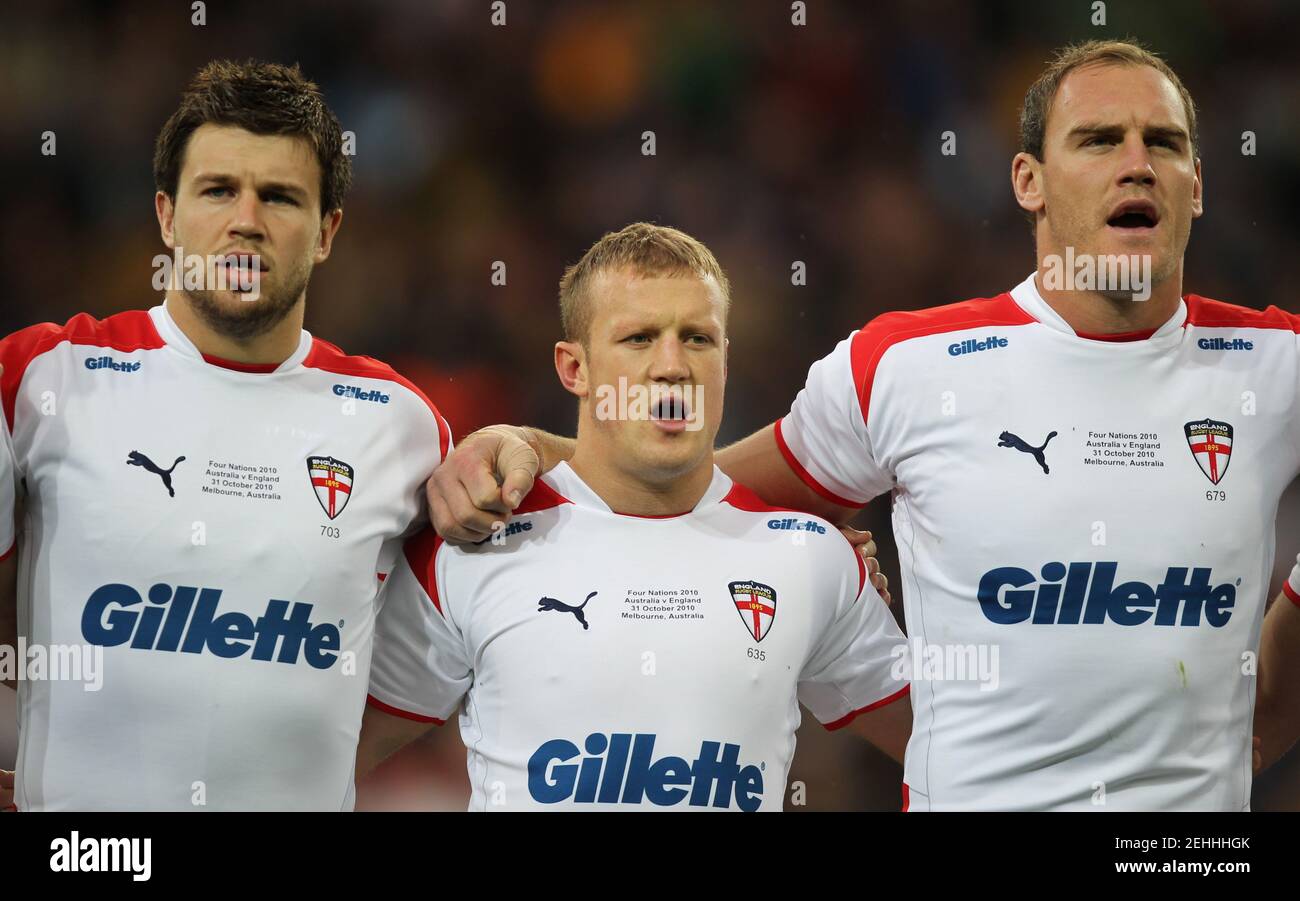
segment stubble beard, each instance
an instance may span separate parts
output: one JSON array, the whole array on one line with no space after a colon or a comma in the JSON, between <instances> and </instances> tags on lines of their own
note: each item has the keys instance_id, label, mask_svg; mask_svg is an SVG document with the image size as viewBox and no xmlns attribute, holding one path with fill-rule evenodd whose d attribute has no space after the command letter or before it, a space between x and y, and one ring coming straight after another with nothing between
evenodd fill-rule
<instances>
[{"instance_id":1,"label":"stubble beard","mask_svg":"<svg viewBox=\"0 0 1300 901\"><path fill-rule=\"evenodd\" d=\"M182 289L194 311L209 328L225 337L238 341L247 341L269 332L282 322L294 309L308 286L311 274L310 264L289 271L284 279L269 285L261 285L260 296L255 300L242 301L234 307L217 299L218 293L227 294L232 292L224 291Z\"/></svg>"}]
</instances>

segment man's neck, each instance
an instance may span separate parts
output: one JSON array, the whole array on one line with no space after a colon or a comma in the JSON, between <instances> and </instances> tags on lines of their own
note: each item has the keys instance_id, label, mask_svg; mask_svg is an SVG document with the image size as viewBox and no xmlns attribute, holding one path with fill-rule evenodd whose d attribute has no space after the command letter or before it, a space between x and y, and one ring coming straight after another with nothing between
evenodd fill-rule
<instances>
[{"instance_id":1,"label":"man's neck","mask_svg":"<svg viewBox=\"0 0 1300 901\"><path fill-rule=\"evenodd\" d=\"M244 364L280 364L296 351L300 343L304 317L305 303L301 300L284 319L267 332L245 340L231 337L214 330L193 308L188 299L179 291L167 291L165 296L168 313L177 326L203 355Z\"/></svg>"},{"instance_id":2,"label":"man's neck","mask_svg":"<svg viewBox=\"0 0 1300 901\"><path fill-rule=\"evenodd\" d=\"M594 492L616 513L640 516L666 516L682 514L693 510L707 491L713 479L713 463L712 454L696 468L663 484L654 484L616 468L579 435L574 455L569 462L570 466L589 488Z\"/></svg>"},{"instance_id":3,"label":"man's neck","mask_svg":"<svg viewBox=\"0 0 1300 901\"><path fill-rule=\"evenodd\" d=\"M1061 289L1050 290L1045 287L1044 268L1040 260L1040 266L1034 277L1035 285L1043 299L1077 334L1108 335L1155 331L1169 320L1177 310L1181 299L1182 265L1174 275L1150 287L1150 296L1145 300L1108 297L1096 291Z\"/></svg>"}]
</instances>

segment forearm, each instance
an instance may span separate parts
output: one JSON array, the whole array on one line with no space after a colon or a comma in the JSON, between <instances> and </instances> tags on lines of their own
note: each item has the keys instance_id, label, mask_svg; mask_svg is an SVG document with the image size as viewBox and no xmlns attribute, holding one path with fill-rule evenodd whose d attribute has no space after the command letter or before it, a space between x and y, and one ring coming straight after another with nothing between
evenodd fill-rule
<instances>
[{"instance_id":1,"label":"forearm","mask_svg":"<svg viewBox=\"0 0 1300 901\"><path fill-rule=\"evenodd\" d=\"M776 449L775 426L770 424L744 438L717 451L715 455L715 461L718 467L730 477L745 484L760 480L770 461L772 451Z\"/></svg>"},{"instance_id":2,"label":"forearm","mask_svg":"<svg viewBox=\"0 0 1300 901\"><path fill-rule=\"evenodd\" d=\"M386 713L367 703L363 717L362 727L358 744L355 775L358 781L372 772L378 765L404 747L429 731L436 724L407 719Z\"/></svg>"},{"instance_id":3,"label":"forearm","mask_svg":"<svg viewBox=\"0 0 1300 901\"><path fill-rule=\"evenodd\" d=\"M1254 728L1262 743L1263 766L1267 767L1285 755L1300 737L1300 607L1284 594L1279 594L1266 615L1261 639Z\"/></svg>"},{"instance_id":4,"label":"forearm","mask_svg":"<svg viewBox=\"0 0 1300 901\"><path fill-rule=\"evenodd\" d=\"M525 439L538 456L539 462L539 473L548 472L561 462L566 462L573 457L576 446L576 439L555 435L534 427L522 427Z\"/></svg>"},{"instance_id":5,"label":"forearm","mask_svg":"<svg viewBox=\"0 0 1300 901\"><path fill-rule=\"evenodd\" d=\"M730 478L754 491L767 503L776 506L813 513L837 524L845 524L858 510L836 504L818 494L797 475L786 461L778 445L774 423L715 453L715 462Z\"/></svg>"},{"instance_id":6,"label":"forearm","mask_svg":"<svg viewBox=\"0 0 1300 901\"><path fill-rule=\"evenodd\" d=\"M903 762L912 727L913 717L909 693L879 708L857 716L850 725L849 729L869 742L899 764Z\"/></svg>"}]
</instances>

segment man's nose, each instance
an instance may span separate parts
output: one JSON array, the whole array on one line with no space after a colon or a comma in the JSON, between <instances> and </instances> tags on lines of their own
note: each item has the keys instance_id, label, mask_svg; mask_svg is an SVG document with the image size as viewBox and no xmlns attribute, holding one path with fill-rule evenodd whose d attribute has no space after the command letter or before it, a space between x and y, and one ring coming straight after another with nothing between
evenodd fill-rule
<instances>
[{"instance_id":1,"label":"man's nose","mask_svg":"<svg viewBox=\"0 0 1300 901\"><path fill-rule=\"evenodd\" d=\"M1156 183L1156 175L1149 152L1142 135L1131 134L1126 137L1121 149L1122 156L1121 167L1117 177L1120 185L1138 184L1150 187Z\"/></svg>"},{"instance_id":2,"label":"man's nose","mask_svg":"<svg viewBox=\"0 0 1300 901\"><path fill-rule=\"evenodd\" d=\"M261 202L255 191L241 191L237 197L232 210L232 217L228 229L231 235L246 238L261 239L264 235L263 226L261 220Z\"/></svg>"},{"instance_id":3,"label":"man's nose","mask_svg":"<svg viewBox=\"0 0 1300 901\"><path fill-rule=\"evenodd\" d=\"M679 340L673 337L661 341L655 349L649 374L652 379L673 382L683 381L690 378L690 369L685 350Z\"/></svg>"}]
</instances>

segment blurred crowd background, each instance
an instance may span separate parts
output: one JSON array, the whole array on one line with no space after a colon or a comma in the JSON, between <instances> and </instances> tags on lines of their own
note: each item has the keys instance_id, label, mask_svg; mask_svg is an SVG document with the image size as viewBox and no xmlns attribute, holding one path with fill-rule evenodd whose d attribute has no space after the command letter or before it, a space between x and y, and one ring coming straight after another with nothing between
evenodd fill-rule
<instances>
[{"instance_id":1,"label":"blurred crowd background","mask_svg":"<svg viewBox=\"0 0 1300 901\"><path fill-rule=\"evenodd\" d=\"M734 285L728 406L722 440L737 439L786 412L811 363L875 314L1001 293L1034 268L1032 238L1011 194L1009 172L1022 94L1055 47L1072 40L1135 36L1166 57L1187 84L1200 107L1206 214L1194 227L1186 265L1186 290L1250 306L1300 310L1300 4L1273 0L1107 2L1102 26L1089 2L863 2L807 0L806 25L794 26L790 2L553 2L505 0L506 26L494 26L488 0L319 1L310 3L64 2L7 5L0 13L0 335L35 322L152 306L151 259L164 251L153 214L153 140L195 70L213 57L251 57L301 64L356 139L355 182L332 258L315 272L306 321L314 335L391 363L433 397L459 436L494 421L527 422L570 434L575 408L552 377L551 344L560 335L555 290L562 269L605 231L642 219L681 227L711 246ZM900 769L849 735L825 733L806 715L791 778L806 783L806 809L898 809ZM458 809L468 801L463 748L451 724L390 762L360 797L361 809ZM1293 756L1256 782L1255 809L1300 808L1300 762ZM1293 487L1280 513L1274 595L1300 546L1300 494ZM885 497L860 518L879 537L885 572L898 584ZM957 134L956 156L939 153L944 131ZM506 285L491 284L493 262L506 263ZM1243 131L1256 134L1257 154L1242 155ZM56 133L56 156L39 152L46 131ZM791 284L795 261L806 264L806 285ZM654 131L656 155L642 154L645 131ZM207 24L193 25L194 6L203 6Z\"/></svg>"}]
</instances>

